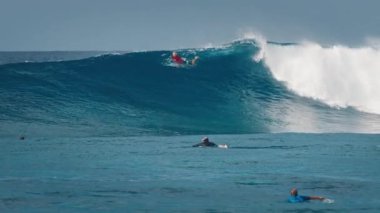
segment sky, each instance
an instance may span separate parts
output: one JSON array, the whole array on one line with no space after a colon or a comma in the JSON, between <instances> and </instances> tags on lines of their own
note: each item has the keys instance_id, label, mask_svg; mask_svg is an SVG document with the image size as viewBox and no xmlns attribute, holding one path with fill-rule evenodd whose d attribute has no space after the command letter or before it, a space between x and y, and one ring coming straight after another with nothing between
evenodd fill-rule
<instances>
[{"instance_id":1,"label":"sky","mask_svg":"<svg viewBox=\"0 0 380 213\"><path fill-rule=\"evenodd\" d=\"M380 35L380 16L378 12L380 1L373 0L236 0L85 0L0 0L0 51L63 50L125 50L130 51L174 49L192 47L199 47L222 44L242 37L245 33L254 32L262 35L271 41L284 42L299 42L305 40L313 41L325 45L339 44L351 46L360 46L369 41L379 41Z\"/></svg>"}]
</instances>

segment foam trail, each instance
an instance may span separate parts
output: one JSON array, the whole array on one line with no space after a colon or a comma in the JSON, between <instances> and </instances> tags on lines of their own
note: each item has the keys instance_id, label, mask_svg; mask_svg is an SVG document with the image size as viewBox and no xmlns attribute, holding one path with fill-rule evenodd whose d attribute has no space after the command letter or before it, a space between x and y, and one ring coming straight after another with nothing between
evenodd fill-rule
<instances>
[{"instance_id":1,"label":"foam trail","mask_svg":"<svg viewBox=\"0 0 380 213\"><path fill-rule=\"evenodd\" d=\"M343 46L333 46L325 48L315 43L305 42L298 45L278 45L268 44L263 46L263 60L277 80L285 82L288 88L300 95L316 99L326 103L331 106L340 107L344 107L351 106L365 112L380 114L380 50L371 47L351 48Z\"/></svg>"}]
</instances>

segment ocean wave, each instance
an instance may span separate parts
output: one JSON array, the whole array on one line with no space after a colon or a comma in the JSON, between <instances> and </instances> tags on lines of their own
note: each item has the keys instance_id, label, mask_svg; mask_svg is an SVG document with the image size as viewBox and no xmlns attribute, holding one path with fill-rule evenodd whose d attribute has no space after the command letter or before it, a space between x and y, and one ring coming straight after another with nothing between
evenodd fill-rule
<instances>
[{"instance_id":1,"label":"ocean wave","mask_svg":"<svg viewBox=\"0 0 380 213\"><path fill-rule=\"evenodd\" d=\"M377 79L380 79L380 50L370 47L351 48L339 45L324 47L318 44L310 42L306 42L295 45L274 45L268 44L263 47L263 60L276 79L285 83L287 87L299 95L315 99L334 107L344 108L347 107L353 107L364 112L380 114L380 84Z\"/></svg>"},{"instance_id":2,"label":"ocean wave","mask_svg":"<svg viewBox=\"0 0 380 213\"><path fill-rule=\"evenodd\" d=\"M326 49L314 44L283 44L254 39L241 39L222 46L194 49L177 50L180 55L190 59L198 55L200 59L196 66L187 67L171 66L169 63L171 51L150 51L121 54L110 54L72 61L8 64L0 66L0 102L0 135L28 134L43 135L160 135L279 132L380 132L380 116L360 111L376 113L378 94L371 92L379 86L376 82L379 76L374 67L379 65L374 59L376 51L369 49L354 50L341 47ZM371 64L369 72L355 69L366 63L354 58L361 54L367 54L370 59L362 59ZM342 59L348 60L352 66L342 65ZM335 56L341 54L349 58Z\"/></svg>"}]
</instances>

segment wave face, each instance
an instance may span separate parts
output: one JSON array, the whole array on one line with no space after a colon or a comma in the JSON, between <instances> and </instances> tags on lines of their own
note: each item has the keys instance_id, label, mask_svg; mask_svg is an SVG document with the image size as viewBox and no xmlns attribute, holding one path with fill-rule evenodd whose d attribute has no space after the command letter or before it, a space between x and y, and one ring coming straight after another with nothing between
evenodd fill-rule
<instances>
[{"instance_id":1,"label":"wave face","mask_svg":"<svg viewBox=\"0 0 380 213\"><path fill-rule=\"evenodd\" d=\"M325 67L312 68L319 64L311 63L320 57L329 58L322 49L310 55L304 54L305 58L312 62L302 61L302 54L293 49L303 50L304 46L275 44L260 45L254 40L241 40L219 48L189 49L177 51L183 56L191 58L196 55L200 56L199 64L192 67L176 67L167 62L172 52L160 51L129 53L121 55L107 55L72 61L8 64L0 66L0 134L5 135L23 134L30 135L47 135L51 136L66 135L80 136L95 135L117 136L136 135L209 134L229 134L283 132L380 132L380 116L376 110L376 94L366 91L371 90L378 73L365 72L368 76L354 81L355 74L348 75L347 72L358 72L355 67L361 65L355 63L342 77L343 72L328 74L325 68L331 66L322 63ZM348 90L342 91L340 87L349 86L352 82L352 100L344 96ZM368 98L361 95L374 95L374 105L369 105ZM253 60L253 57L264 51L262 60ZM325 59L329 61L336 59L331 49L332 59ZM375 66L380 66L375 62L367 60ZM285 53L293 54L293 63L290 56ZM316 75L322 78L315 82ZM341 107L331 107L330 103ZM311 72L311 78L305 72ZM322 91L324 81L326 89ZM308 88L315 92L310 94ZM367 110L372 113L361 112Z\"/></svg>"}]
</instances>

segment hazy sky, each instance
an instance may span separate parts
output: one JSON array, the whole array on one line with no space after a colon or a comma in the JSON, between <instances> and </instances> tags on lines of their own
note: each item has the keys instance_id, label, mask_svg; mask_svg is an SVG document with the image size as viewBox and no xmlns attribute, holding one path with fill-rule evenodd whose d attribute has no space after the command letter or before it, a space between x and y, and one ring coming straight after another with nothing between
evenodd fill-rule
<instances>
[{"instance_id":1,"label":"hazy sky","mask_svg":"<svg viewBox=\"0 0 380 213\"><path fill-rule=\"evenodd\" d=\"M75 0L0 0L0 50L151 50L206 46L204 45L226 43L237 38L245 32L255 31L260 33L270 40L282 42L295 42L305 39L314 41L324 44L334 44L361 45L368 37L375 38L380 38L380 1L375 0L225 0Z\"/></svg>"}]
</instances>

